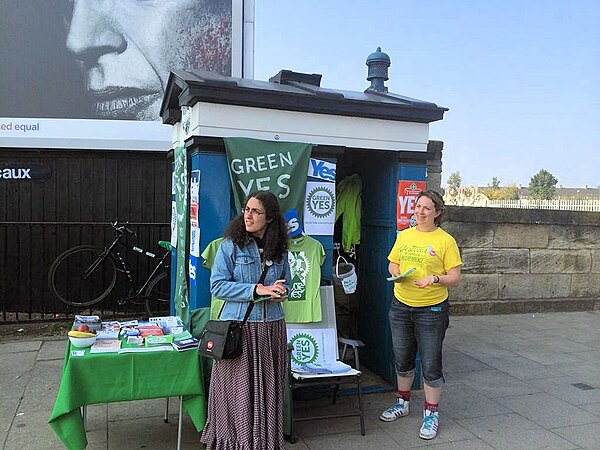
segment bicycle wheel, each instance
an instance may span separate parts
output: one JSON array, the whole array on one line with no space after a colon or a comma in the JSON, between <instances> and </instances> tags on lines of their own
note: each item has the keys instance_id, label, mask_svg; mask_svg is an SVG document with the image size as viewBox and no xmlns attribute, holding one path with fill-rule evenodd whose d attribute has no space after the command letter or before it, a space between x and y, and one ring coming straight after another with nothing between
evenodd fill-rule
<instances>
[{"instance_id":1,"label":"bicycle wheel","mask_svg":"<svg viewBox=\"0 0 600 450\"><path fill-rule=\"evenodd\" d=\"M152 280L149 283L144 294L145 299L146 310L150 317L165 316L170 314L170 275L167 271L163 271L156 274Z\"/></svg>"},{"instance_id":2,"label":"bicycle wheel","mask_svg":"<svg viewBox=\"0 0 600 450\"><path fill-rule=\"evenodd\" d=\"M50 267L48 277L48 284L51 293L62 302L71 306L81 307L93 305L106 298L116 284L117 274L115 263L110 254L101 261L97 261L104 250L98 247L84 245L69 249L57 257ZM94 263L98 264L88 276L84 278L85 271Z\"/></svg>"}]
</instances>

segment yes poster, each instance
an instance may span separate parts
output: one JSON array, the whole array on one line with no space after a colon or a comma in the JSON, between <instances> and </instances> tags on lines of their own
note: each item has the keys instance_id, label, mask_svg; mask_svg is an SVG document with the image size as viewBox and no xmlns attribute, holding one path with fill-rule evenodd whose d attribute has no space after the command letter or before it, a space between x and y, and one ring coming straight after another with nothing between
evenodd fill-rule
<instances>
[{"instance_id":1,"label":"yes poster","mask_svg":"<svg viewBox=\"0 0 600 450\"><path fill-rule=\"evenodd\" d=\"M331 328L315 329L293 329L287 328L288 341L292 348L290 355L291 359L292 369L297 369L302 366L308 364L332 364L336 362L337 358L336 350L337 340L335 329Z\"/></svg>"},{"instance_id":2,"label":"yes poster","mask_svg":"<svg viewBox=\"0 0 600 450\"><path fill-rule=\"evenodd\" d=\"M335 183L321 181L317 182L310 181L306 183L306 194L304 204L304 230L309 235L334 235L334 230L336 204Z\"/></svg>"},{"instance_id":3,"label":"yes poster","mask_svg":"<svg viewBox=\"0 0 600 450\"><path fill-rule=\"evenodd\" d=\"M421 191L426 189L426 182L423 181L398 180L397 203L397 216L396 220L397 226L397 230L402 230L415 225L414 212L416 198Z\"/></svg>"}]
</instances>

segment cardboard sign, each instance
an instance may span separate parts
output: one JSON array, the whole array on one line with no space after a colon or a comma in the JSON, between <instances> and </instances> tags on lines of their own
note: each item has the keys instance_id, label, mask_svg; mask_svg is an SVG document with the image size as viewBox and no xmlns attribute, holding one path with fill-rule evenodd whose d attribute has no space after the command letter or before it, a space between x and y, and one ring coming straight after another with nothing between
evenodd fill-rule
<instances>
[{"instance_id":1,"label":"cardboard sign","mask_svg":"<svg viewBox=\"0 0 600 450\"><path fill-rule=\"evenodd\" d=\"M397 203L397 216L396 220L397 226L397 230L402 230L415 225L414 211L415 209L416 198L421 191L426 189L426 182L423 181L398 180Z\"/></svg>"},{"instance_id":2,"label":"cardboard sign","mask_svg":"<svg viewBox=\"0 0 600 450\"><path fill-rule=\"evenodd\" d=\"M304 204L304 229L307 235L333 235L334 230L336 206L336 196L335 183L307 181L306 186L306 192Z\"/></svg>"},{"instance_id":3,"label":"cardboard sign","mask_svg":"<svg viewBox=\"0 0 600 450\"><path fill-rule=\"evenodd\" d=\"M321 329L287 329L288 343L292 346L291 357L292 368L297 368L307 364L330 364L336 362L336 352L337 338L335 329L331 328L325 328Z\"/></svg>"}]
</instances>

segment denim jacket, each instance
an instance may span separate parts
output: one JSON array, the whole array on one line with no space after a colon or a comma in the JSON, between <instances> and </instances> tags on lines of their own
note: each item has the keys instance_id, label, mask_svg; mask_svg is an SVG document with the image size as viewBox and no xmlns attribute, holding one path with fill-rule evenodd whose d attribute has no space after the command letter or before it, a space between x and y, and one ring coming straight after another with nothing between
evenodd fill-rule
<instances>
[{"instance_id":1,"label":"denim jacket","mask_svg":"<svg viewBox=\"0 0 600 450\"><path fill-rule=\"evenodd\" d=\"M255 287L260 278L263 268L257 244L254 239L249 239L246 245L239 247L229 239L225 239L221 244L217 252L211 272L210 283L212 296L225 301L219 320L242 320L251 301L253 300ZM266 300L255 304L248 320L252 322L281 320L285 315L281 303L273 302ZM287 251L281 261L276 261L269 267L263 285L272 285L277 279L286 279L285 285L288 290L291 284L291 277Z\"/></svg>"}]
</instances>

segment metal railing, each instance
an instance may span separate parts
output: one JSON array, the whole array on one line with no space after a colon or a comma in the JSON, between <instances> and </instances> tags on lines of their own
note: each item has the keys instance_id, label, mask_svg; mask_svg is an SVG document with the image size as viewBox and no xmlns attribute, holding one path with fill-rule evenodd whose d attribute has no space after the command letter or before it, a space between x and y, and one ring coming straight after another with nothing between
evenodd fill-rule
<instances>
[{"instance_id":1,"label":"metal railing","mask_svg":"<svg viewBox=\"0 0 600 450\"><path fill-rule=\"evenodd\" d=\"M445 198L446 205L467 206L480 207L503 208L535 209L554 210L589 211L600 212L600 199L593 200L581 199L563 199L541 200L528 199L508 200L489 200L483 197L477 198Z\"/></svg>"}]
</instances>

